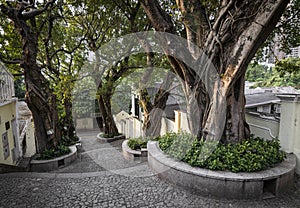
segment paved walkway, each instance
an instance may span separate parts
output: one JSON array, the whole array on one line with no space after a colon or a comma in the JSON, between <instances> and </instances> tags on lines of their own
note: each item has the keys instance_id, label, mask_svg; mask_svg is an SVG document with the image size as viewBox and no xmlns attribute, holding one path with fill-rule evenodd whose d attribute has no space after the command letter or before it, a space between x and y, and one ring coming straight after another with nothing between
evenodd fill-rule
<instances>
[{"instance_id":1,"label":"paved walkway","mask_svg":"<svg viewBox=\"0 0 300 208\"><path fill-rule=\"evenodd\" d=\"M11 207L73 207L127 207L151 207L155 208L160 207L197 207L202 208L225 207L253 207L258 208L263 207L292 208L300 207L300 179L296 178L294 187L290 192L281 197L265 200L248 201L220 200L202 197L174 187L158 179L148 168L146 163L130 162L124 160L120 153L121 149L121 141L117 141L110 144L100 144L96 138L96 132L81 133L83 147L80 152L78 160L69 166L50 173L24 173L0 174L0 207L6 208Z\"/></svg>"}]
</instances>

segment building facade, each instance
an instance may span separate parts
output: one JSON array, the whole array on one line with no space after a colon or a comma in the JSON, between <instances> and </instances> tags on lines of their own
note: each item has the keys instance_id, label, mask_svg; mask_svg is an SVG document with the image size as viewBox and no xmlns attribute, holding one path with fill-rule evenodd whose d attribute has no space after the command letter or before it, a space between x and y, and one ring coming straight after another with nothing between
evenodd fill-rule
<instances>
[{"instance_id":1,"label":"building facade","mask_svg":"<svg viewBox=\"0 0 300 208\"><path fill-rule=\"evenodd\" d=\"M13 166L18 166L20 162L25 157L32 157L36 152L34 129L31 113L28 108L25 102L19 102L17 98L14 97L14 83L12 75L6 70L4 66L0 62L0 138L0 164L8 165Z\"/></svg>"},{"instance_id":2,"label":"building facade","mask_svg":"<svg viewBox=\"0 0 300 208\"><path fill-rule=\"evenodd\" d=\"M6 70L4 66L0 62L0 134L1 138L0 143L0 163L10 165L16 165L19 158L19 140L17 119L18 115L17 110L17 100L14 96L14 89L13 78L10 73Z\"/></svg>"}]
</instances>

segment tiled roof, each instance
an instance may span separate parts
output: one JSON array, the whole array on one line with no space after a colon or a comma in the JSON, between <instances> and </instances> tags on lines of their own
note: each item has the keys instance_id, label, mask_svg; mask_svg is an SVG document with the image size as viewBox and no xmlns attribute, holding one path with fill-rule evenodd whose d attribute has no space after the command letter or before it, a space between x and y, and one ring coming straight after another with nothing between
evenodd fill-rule
<instances>
[{"instance_id":1,"label":"tiled roof","mask_svg":"<svg viewBox=\"0 0 300 208\"><path fill-rule=\"evenodd\" d=\"M280 101L280 99L274 93L270 92L266 92L262 93L250 94L246 95L246 107L252 107L257 106L264 105L272 103L279 103Z\"/></svg>"}]
</instances>

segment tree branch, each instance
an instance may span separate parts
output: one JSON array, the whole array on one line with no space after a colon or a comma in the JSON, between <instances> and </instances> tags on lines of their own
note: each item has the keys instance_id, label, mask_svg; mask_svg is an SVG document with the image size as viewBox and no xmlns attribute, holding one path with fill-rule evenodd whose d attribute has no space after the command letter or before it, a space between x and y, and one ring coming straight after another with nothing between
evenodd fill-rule
<instances>
[{"instance_id":1,"label":"tree branch","mask_svg":"<svg viewBox=\"0 0 300 208\"><path fill-rule=\"evenodd\" d=\"M51 61L52 59L52 58L58 54L59 52L63 52L68 54L72 54L73 53L81 46L82 42L86 39L86 34L84 37L80 39L79 43L72 49L71 50L67 50L63 48L56 50L50 57Z\"/></svg>"},{"instance_id":2,"label":"tree branch","mask_svg":"<svg viewBox=\"0 0 300 208\"><path fill-rule=\"evenodd\" d=\"M157 0L140 0L140 2L149 19L156 30L159 31L164 32L168 32L174 34L176 33L176 29L169 14L164 11Z\"/></svg>"},{"instance_id":3,"label":"tree branch","mask_svg":"<svg viewBox=\"0 0 300 208\"><path fill-rule=\"evenodd\" d=\"M45 11L50 7L48 6L52 6L55 2L57 0L51 0L47 2L44 8L40 9L36 9L29 12L26 12L22 14L23 18L21 19L27 20L36 16L37 16Z\"/></svg>"},{"instance_id":4,"label":"tree branch","mask_svg":"<svg viewBox=\"0 0 300 208\"><path fill-rule=\"evenodd\" d=\"M20 58L16 58L8 57L10 56L6 55L9 56L4 58L2 53L0 53L0 61L6 64L11 64L13 65L18 64L22 64L23 62L24 61ZM7 52L5 49L4 47L5 52Z\"/></svg>"},{"instance_id":5,"label":"tree branch","mask_svg":"<svg viewBox=\"0 0 300 208\"><path fill-rule=\"evenodd\" d=\"M134 69L142 68L144 67L136 66L129 66L125 67L122 67L120 70L119 69L113 77L114 82L115 81L117 80L124 75L125 72L126 74L127 70Z\"/></svg>"}]
</instances>

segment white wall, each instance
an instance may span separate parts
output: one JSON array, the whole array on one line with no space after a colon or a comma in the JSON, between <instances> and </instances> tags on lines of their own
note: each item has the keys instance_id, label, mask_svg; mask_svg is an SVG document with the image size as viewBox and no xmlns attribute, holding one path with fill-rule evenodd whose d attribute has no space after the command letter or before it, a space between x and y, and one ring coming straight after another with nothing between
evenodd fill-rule
<instances>
[{"instance_id":1,"label":"white wall","mask_svg":"<svg viewBox=\"0 0 300 208\"><path fill-rule=\"evenodd\" d=\"M283 96L279 96L281 100L281 117L279 137L281 144L283 150L289 153L293 153L296 155L297 161L296 171L299 175L300 173L300 96L292 95L281 95Z\"/></svg>"},{"instance_id":2,"label":"white wall","mask_svg":"<svg viewBox=\"0 0 300 208\"><path fill-rule=\"evenodd\" d=\"M188 123L187 113L181 112L180 126L179 130L182 131L184 131L190 133L190 131ZM176 120L175 122L177 122Z\"/></svg>"},{"instance_id":3,"label":"white wall","mask_svg":"<svg viewBox=\"0 0 300 208\"><path fill-rule=\"evenodd\" d=\"M26 148L27 146L25 154L22 156L27 157L32 157L35 153L36 155L36 145L34 131L34 122L31 120L30 120L28 125L26 129Z\"/></svg>"},{"instance_id":4,"label":"white wall","mask_svg":"<svg viewBox=\"0 0 300 208\"><path fill-rule=\"evenodd\" d=\"M160 135L163 135L167 133L167 132L174 131L175 127L175 122L171 120L164 117L163 116L161 123L161 128Z\"/></svg>"},{"instance_id":5,"label":"white wall","mask_svg":"<svg viewBox=\"0 0 300 208\"><path fill-rule=\"evenodd\" d=\"M84 118L80 119L76 119L76 129L79 130L92 130L94 128L93 125L93 118Z\"/></svg>"},{"instance_id":6,"label":"white wall","mask_svg":"<svg viewBox=\"0 0 300 208\"><path fill-rule=\"evenodd\" d=\"M143 132L143 122L138 119L134 117L123 111L122 111L116 115L116 122L118 130L120 133L124 134L126 138L134 138L139 137L144 135ZM162 118L161 129L161 135L165 134L165 133L170 131L174 131L175 122L164 117Z\"/></svg>"},{"instance_id":7,"label":"white wall","mask_svg":"<svg viewBox=\"0 0 300 208\"><path fill-rule=\"evenodd\" d=\"M247 113L246 114L246 120L250 127L250 132L256 136L257 136L267 140L271 140L275 138L279 138L279 125L280 127L279 121L263 118L259 117L258 115L254 115Z\"/></svg>"}]
</instances>

